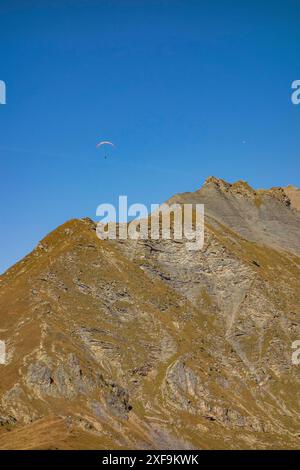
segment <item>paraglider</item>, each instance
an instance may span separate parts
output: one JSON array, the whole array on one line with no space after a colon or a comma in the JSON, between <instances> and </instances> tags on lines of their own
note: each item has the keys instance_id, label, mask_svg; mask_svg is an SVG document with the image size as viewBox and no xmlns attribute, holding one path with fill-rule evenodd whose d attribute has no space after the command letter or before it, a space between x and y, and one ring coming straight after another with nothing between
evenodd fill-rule
<instances>
[{"instance_id":1,"label":"paraglider","mask_svg":"<svg viewBox=\"0 0 300 470\"><path fill-rule=\"evenodd\" d=\"M108 145L113 147L116 145L109 141L100 141L96 146L96 148L100 148L102 146ZM105 153L105 157L104 158L106 159L108 155L109 154Z\"/></svg>"}]
</instances>

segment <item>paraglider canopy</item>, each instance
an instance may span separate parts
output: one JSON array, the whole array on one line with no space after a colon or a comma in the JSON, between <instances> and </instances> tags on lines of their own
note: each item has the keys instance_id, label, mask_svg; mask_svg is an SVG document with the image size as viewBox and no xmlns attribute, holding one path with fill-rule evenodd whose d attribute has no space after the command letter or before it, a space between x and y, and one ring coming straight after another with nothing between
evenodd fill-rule
<instances>
[{"instance_id":1,"label":"paraglider canopy","mask_svg":"<svg viewBox=\"0 0 300 470\"><path fill-rule=\"evenodd\" d=\"M108 141L103 141L99 142L96 146L97 147L101 147L103 145L108 145L115 146L112 142Z\"/></svg>"},{"instance_id":2,"label":"paraglider canopy","mask_svg":"<svg viewBox=\"0 0 300 470\"><path fill-rule=\"evenodd\" d=\"M116 146L111 142L109 141L100 141L96 146L96 148L100 148L100 147L108 145L114 147ZM106 159L108 155L106 152L104 158Z\"/></svg>"}]
</instances>

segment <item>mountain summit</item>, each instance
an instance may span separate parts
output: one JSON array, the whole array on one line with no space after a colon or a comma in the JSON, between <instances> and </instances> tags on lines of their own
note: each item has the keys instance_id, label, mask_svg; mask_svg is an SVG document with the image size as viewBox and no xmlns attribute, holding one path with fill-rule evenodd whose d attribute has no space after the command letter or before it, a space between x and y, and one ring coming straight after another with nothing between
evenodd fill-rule
<instances>
[{"instance_id":1,"label":"mountain summit","mask_svg":"<svg viewBox=\"0 0 300 470\"><path fill-rule=\"evenodd\" d=\"M94 222L89 219L72 220L59 227L43 239L32 252L0 277L0 338L6 345L6 363L0 366L0 449L224 449L297 448L299 444L299 367L292 362L293 342L300 339L300 234L299 189L293 187L253 190L244 180L232 184L211 176L198 191L174 195L168 203L203 203L205 207L205 242L202 251L190 252L185 249L185 240L98 240Z\"/></svg>"},{"instance_id":2,"label":"mountain summit","mask_svg":"<svg viewBox=\"0 0 300 470\"><path fill-rule=\"evenodd\" d=\"M206 216L213 224L215 220L233 230L247 240L279 249L300 254L299 232L300 212L298 211L300 190L294 187L275 187L268 190L254 190L244 181L238 181L232 184L214 177L209 177L197 192L177 194L167 202L172 203L176 202L181 203L204 203Z\"/></svg>"}]
</instances>

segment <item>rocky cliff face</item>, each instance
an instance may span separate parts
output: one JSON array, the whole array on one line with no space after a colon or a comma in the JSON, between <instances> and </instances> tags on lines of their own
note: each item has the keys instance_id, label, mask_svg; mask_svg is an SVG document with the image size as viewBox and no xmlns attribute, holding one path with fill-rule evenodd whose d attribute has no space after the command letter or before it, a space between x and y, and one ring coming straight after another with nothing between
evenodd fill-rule
<instances>
[{"instance_id":1,"label":"rocky cliff face","mask_svg":"<svg viewBox=\"0 0 300 470\"><path fill-rule=\"evenodd\" d=\"M165 449L262 448L299 448L299 366L292 364L292 342L300 338L299 306L300 292L300 214L288 188L255 191L244 182L230 183L210 177L199 191L175 195L169 202L205 203L205 242L202 251L187 251L185 243L172 240L101 241L97 238L94 223L89 219L69 221L47 236L34 251L0 277L0 333L8 351L6 365L0 365L0 448L161 448Z\"/></svg>"}]
</instances>

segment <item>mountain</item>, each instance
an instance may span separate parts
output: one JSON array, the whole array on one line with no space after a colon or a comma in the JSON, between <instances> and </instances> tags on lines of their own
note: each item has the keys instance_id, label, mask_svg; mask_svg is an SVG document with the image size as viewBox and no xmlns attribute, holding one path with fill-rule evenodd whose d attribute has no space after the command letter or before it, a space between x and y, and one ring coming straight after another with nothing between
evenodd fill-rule
<instances>
[{"instance_id":1,"label":"mountain","mask_svg":"<svg viewBox=\"0 0 300 470\"><path fill-rule=\"evenodd\" d=\"M205 207L205 239L202 251L187 251L186 240L98 240L95 222L88 219L70 220L44 238L32 252L0 277L0 339L5 342L7 354L6 365L0 365L0 449L274 449L299 447L299 366L292 364L292 343L300 338L300 234L299 189L292 187L255 190L242 180L232 184L210 176L198 191L174 195L168 203L203 203Z\"/></svg>"}]
</instances>

